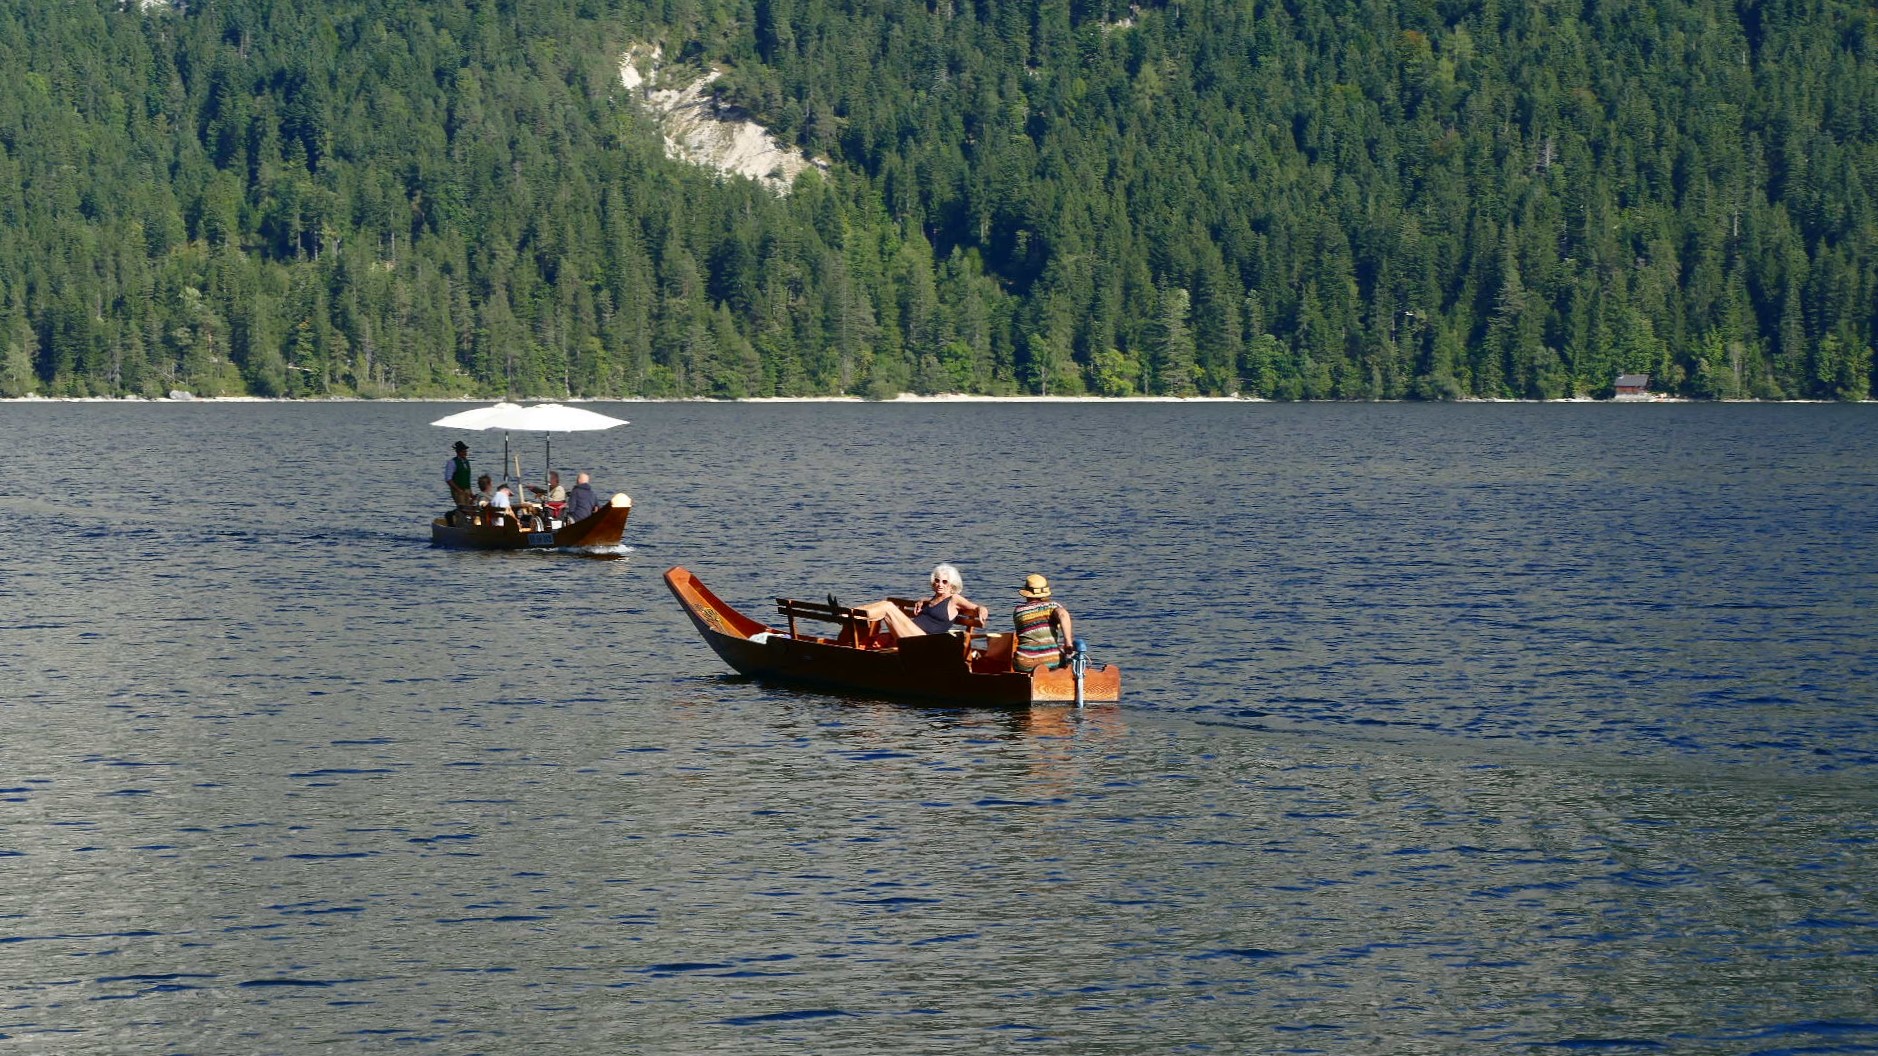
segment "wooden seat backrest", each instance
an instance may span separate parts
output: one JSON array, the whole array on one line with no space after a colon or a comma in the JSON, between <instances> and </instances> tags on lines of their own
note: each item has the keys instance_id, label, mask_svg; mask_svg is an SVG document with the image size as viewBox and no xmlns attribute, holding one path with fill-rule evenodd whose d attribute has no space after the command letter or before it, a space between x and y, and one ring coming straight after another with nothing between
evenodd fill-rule
<instances>
[{"instance_id":1,"label":"wooden seat backrest","mask_svg":"<svg viewBox=\"0 0 1878 1056\"><path fill-rule=\"evenodd\" d=\"M820 602L812 602L780 597L776 599L779 613L788 619L790 638L797 637L797 619L836 623L842 625L837 644L858 645L864 640L864 633L871 622L863 610Z\"/></svg>"}]
</instances>

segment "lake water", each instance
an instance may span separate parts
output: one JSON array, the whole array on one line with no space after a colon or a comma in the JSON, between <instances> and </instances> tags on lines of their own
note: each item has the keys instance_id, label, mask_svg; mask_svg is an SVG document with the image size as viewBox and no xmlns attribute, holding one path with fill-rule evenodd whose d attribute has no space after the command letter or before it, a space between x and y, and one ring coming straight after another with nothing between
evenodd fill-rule
<instances>
[{"instance_id":1,"label":"lake water","mask_svg":"<svg viewBox=\"0 0 1878 1056\"><path fill-rule=\"evenodd\" d=\"M1837 1053L1878 1051L1878 568L1878 406L1074 404L769 405L599 404L631 426L556 439L554 460L634 499L623 557L449 552L427 546L449 443L461 437L494 469L503 438L428 427L460 404L10 404L0 404L0 507L12 525L0 555L0 1051L39 1053L1442 1053L1465 1052ZM938 560L959 565L970 598L1005 613L1025 573L1048 573L1094 655L1125 668L1122 704L1013 713L921 707L764 687L732 676L697 638L659 578L680 563L754 616L780 596L916 594ZM540 438L515 436L525 472L539 477Z\"/></svg>"}]
</instances>

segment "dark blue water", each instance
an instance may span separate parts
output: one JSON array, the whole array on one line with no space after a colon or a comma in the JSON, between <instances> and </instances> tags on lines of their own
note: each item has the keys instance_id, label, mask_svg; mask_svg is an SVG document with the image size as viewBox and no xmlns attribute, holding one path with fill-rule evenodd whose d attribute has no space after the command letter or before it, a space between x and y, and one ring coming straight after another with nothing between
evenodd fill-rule
<instances>
[{"instance_id":1,"label":"dark blue water","mask_svg":"<svg viewBox=\"0 0 1878 1056\"><path fill-rule=\"evenodd\" d=\"M1729 405L597 405L632 426L555 439L555 462L635 499L623 557L457 553L426 545L448 443L464 435L493 469L503 438L428 427L458 405L1 404L0 566L0 1051L60 1053L413 1051L445 1053L1448 1053L1452 1052L1801 1053L1878 1051L1878 717L1874 708L1878 407ZM915 592L941 559L964 570L967 597L1004 611L1026 572L1049 574L1095 654L1126 669L1122 705L1024 714L917 707L768 688L731 677L695 636L658 578L679 563L755 615L780 594L855 600ZM515 437L527 472L539 476L539 439Z\"/></svg>"}]
</instances>

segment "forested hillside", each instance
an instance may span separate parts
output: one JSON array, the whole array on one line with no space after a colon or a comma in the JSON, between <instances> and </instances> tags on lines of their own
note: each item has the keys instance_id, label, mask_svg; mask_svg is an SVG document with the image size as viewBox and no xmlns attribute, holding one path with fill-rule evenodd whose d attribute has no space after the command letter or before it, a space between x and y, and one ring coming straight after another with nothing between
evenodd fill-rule
<instances>
[{"instance_id":1,"label":"forested hillside","mask_svg":"<svg viewBox=\"0 0 1878 1056\"><path fill-rule=\"evenodd\" d=\"M1608 393L1618 371L1650 372L1656 389L1700 397L1867 398L1878 331L1878 17L1869 3L1837 0L1292 0L568 0L67 0L0 5L0 395L127 394L649 396L933 392L1259 395L1285 399L1544 397ZM621 54L644 41L693 68L720 67L720 96L829 164L783 195L666 159L658 130L619 81Z\"/></svg>"}]
</instances>

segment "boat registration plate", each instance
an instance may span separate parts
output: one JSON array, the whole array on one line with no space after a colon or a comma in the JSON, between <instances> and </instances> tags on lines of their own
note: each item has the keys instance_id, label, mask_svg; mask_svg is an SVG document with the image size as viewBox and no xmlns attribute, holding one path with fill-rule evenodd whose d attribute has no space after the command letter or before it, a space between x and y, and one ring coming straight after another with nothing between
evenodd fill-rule
<instances>
[{"instance_id":1,"label":"boat registration plate","mask_svg":"<svg viewBox=\"0 0 1878 1056\"><path fill-rule=\"evenodd\" d=\"M527 541L529 546L553 546L555 539L553 532L534 532L529 534Z\"/></svg>"}]
</instances>

